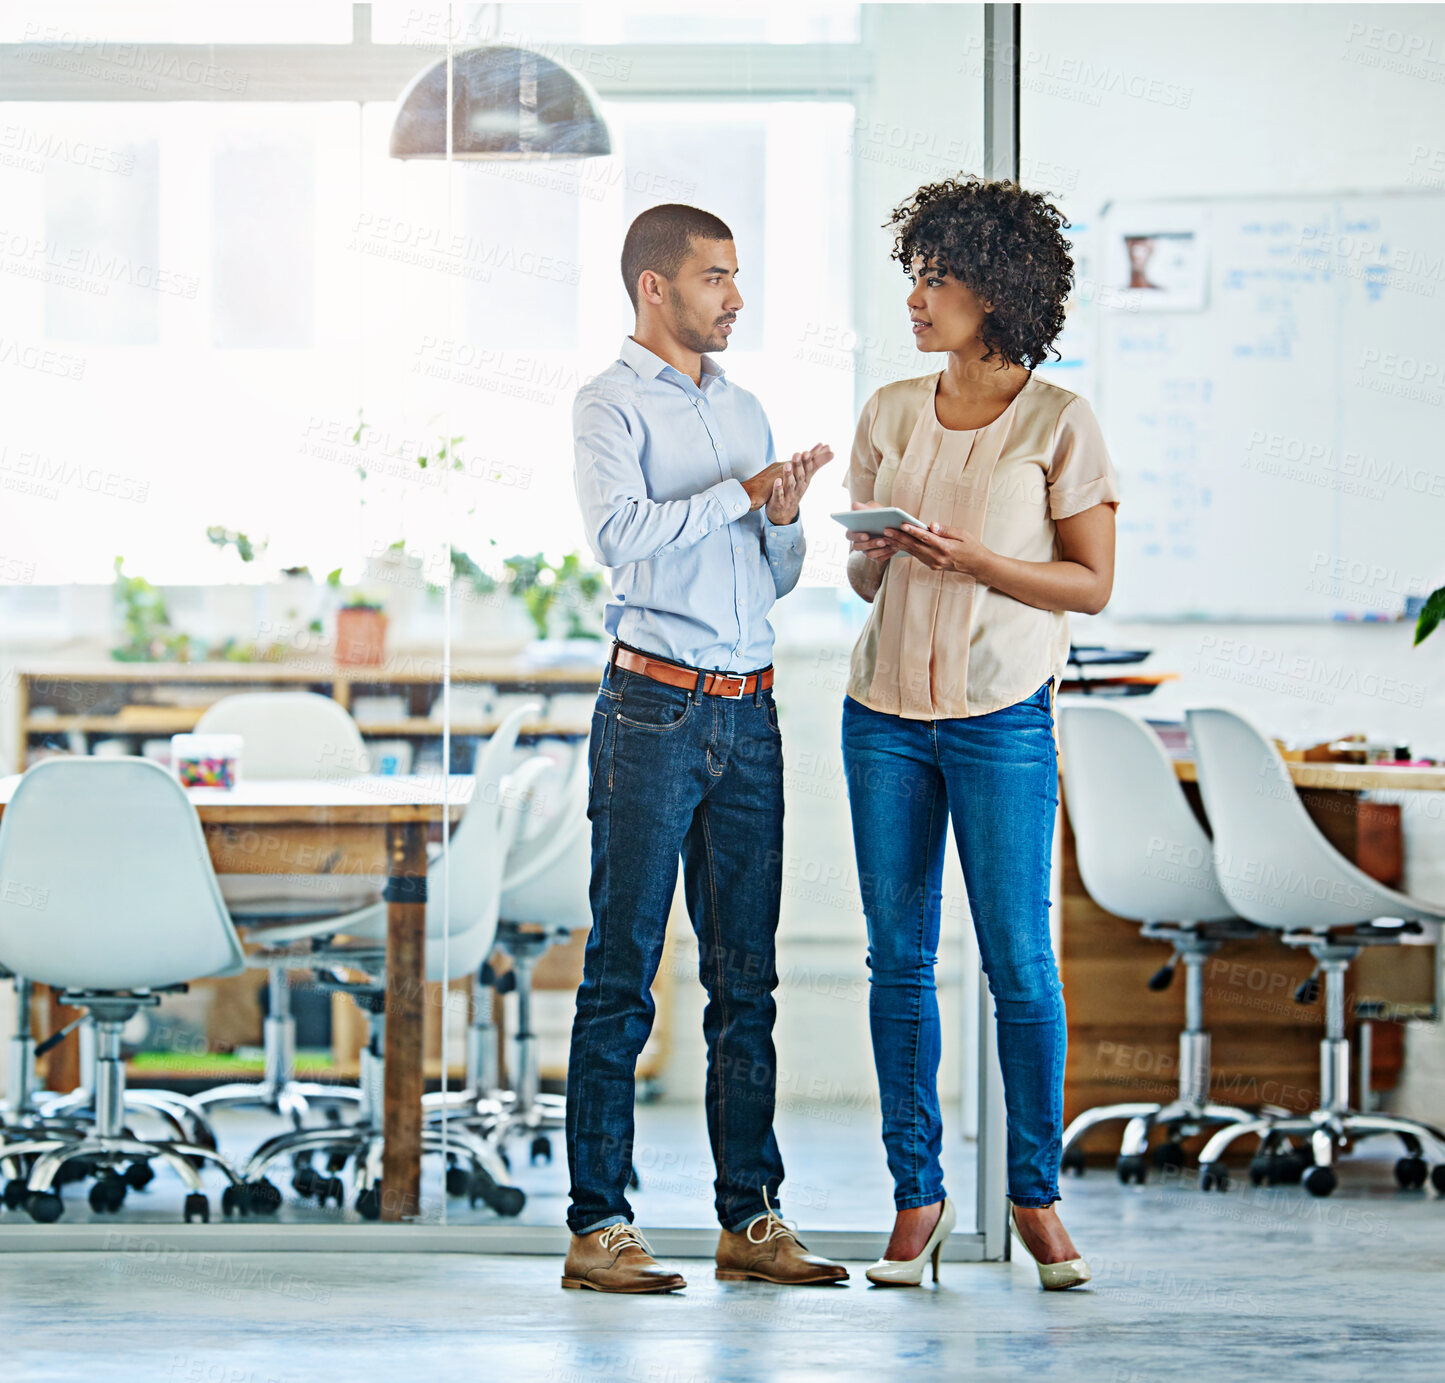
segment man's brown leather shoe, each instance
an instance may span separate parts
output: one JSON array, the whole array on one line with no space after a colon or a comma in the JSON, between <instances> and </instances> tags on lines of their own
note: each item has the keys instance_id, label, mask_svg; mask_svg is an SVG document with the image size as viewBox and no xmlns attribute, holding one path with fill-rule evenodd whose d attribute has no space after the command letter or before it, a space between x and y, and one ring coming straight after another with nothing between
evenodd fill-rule
<instances>
[{"instance_id":1,"label":"man's brown leather shoe","mask_svg":"<svg viewBox=\"0 0 1445 1383\"><path fill-rule=\"evenodd\" d=\"M850 1275L843 1265L807 1251L791 1227L770 1210L765 1216L754 1221L740 1234L722 1230L716 1255L716 1278L723 1280L755 1279L783 1285L823 1284L846 1281Z\"/></svg>"},{"instance_id":2,"label":"man's brown leather shoe","mask_svg":"<svg viewBox=\"0 0 1445 1383\"><path fill-rule=\"evenodd\" d=\"M631 1224L619 1223L583 1236L573 1234L560 1283L564 1288L635 1294L669 1292L685 1287L686 1283L681 1275L663 1267L654 1260L645 1239Z\"/></svg>"}]
</instances>

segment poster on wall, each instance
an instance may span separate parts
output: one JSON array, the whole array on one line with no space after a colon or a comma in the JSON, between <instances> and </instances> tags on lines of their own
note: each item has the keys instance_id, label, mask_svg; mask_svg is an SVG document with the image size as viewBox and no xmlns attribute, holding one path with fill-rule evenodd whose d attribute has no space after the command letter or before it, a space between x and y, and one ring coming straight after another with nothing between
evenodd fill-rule
<instances>
[{"instance_id":1,"label":"poster on wall","mask_svg":"<svg viewBox=\"0 0 1445 1383\"><path fill-rule=\"evenodd\" d=\"M1208 304L1208 249L1205 213L1201 207L1179 207L1161 216L1152 213L1148 219L1107 218L1110 229L1106 247L1106 272L1111 301L1128 311L1202 311Z\"/></svg>"}]
</instances>

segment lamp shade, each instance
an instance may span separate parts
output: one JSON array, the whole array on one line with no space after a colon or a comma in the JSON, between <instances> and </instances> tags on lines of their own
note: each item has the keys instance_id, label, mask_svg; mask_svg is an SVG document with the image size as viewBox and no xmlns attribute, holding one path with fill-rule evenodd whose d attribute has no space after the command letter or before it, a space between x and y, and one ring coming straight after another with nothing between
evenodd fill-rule
<instances>
[{"instance_id":1,"label":"lamp shade","mask_svg":"<svg viewBox=\"0 0 1445 1383\"><path fill-rule=\"evenodd\" d=\"M586 83L563 66L529 49L498 45L464 50L453 54L453 158L478 159L605 156L611 152L609 134ZM443 159L446 155L447 61L444 57L417 75L402 95L390 138L390 156L403 159Z\"/></svg>"}]
</instances>

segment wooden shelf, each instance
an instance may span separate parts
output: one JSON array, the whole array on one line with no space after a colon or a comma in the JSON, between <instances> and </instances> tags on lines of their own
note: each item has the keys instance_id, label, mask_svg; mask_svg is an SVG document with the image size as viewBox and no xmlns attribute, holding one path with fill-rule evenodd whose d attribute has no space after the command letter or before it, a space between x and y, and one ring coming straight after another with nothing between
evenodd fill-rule
<instances>
[{"instance_id":1,"label":"wooden shelf","mask_svg":"<svg viewBox=\"0 0 1445 1383\"><path fill-rule=\"evenodd\" d=\"M165 737L194 730L209 702L241 689L309 687L347 707L385 688L396 688L406 710L419 713L359 723L365 738L441 739L444 724L426 713L443 684L440 656L402 654L377 667L339 665L321 659L271 663L149 663L83 662L28 665L20 670L16 709L20 735L20 768L27 764L29 747L40 737L91 736ZM604 663L532 668L516 656L454 663L449 671L453 686L491 686L508 691L534 690L540 695L596 689ZM586 711L570 710L566 719L541 718L523 725L521 735L577 738L587 734ZM492 736L502 717L476 717L475 709L470 718L453 720L449 733L458 739ZM175 700L200 702L194 705L165 705L167 687ZM401 688L417 688L401 696Z\"/></svg>"},{"instance_id":2,"label":"wooden shelf","mask_svg":"<svg viewBox=\"0 0 1445 1383\"><path fill-rule=\"evenodd\" d=\"M162 662L115 662L28 664L22 671L25 678L75 682L215 683L258 682L347 683L352 685L441 683L441 658L437 655L399 655L386 664L371 666L343 665L321 661L176 663ZM513 657L452 664L450 672L452 682L508 685L533 683L594 685L600 679L606 660L600 655L596 663L531 668Z\"/></svg>"},{"instance_id":3,"label":"wooden shelf","mask_svg":"<svg viewBox=\"0 0 1445 1383\"><path fill-rule=\"evenodd\" d=\"M443 732L442 722L427 718L416 717L393 721L365 721L357 723L364 736L441 736ZM562 735L586 735L589 727L585 725L546 721L525 722L518 733L523 736ZM489 736L495 732L500 722L496 717L482 722L454 722L451 727L451 736Z\"/></svg>"},{"instance_id":4,"label":"wooden shelf","mask_svg":"<svg viewBox=\"0 0 1445 1383\"><path fill-rule=\"evenodd\" d=\"M60 734L74 732L161 736L192 731L201 713L198 708L194 714L180 709L174 722L139 723L123 716L87 716L27 717L24 728L27 734ZM396 721L358 723L364 737L396 737L401 736L442 737L443 723L424 717L414 717ZM524 724L519 733L525 736L551 736L586 735L589 727L573 722L534 721ZM454 722L450 730L453 736L488 736L494 733L500 721L495 718L480 722Z\"/></svg>"}]
</instances>

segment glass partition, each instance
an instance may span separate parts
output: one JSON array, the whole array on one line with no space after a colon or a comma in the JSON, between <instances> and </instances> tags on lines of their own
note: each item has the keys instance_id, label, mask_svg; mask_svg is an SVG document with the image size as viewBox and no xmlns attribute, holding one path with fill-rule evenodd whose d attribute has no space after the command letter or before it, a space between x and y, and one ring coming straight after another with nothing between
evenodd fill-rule
<instances>
[{"instance_id":1,"label":"glass partition","mask_svg":"<svg viewBox=\"0 0 1445 1383\"><path fill-rule=\"evenodd\" d=\"M521 1249L555 1249L569 1188L561 1112L572 1010L588 925L587 737L601 668L607 576L590 551L572 485L571 400L633 327L616 263L627 224L646 206L681 201L710 209L734 227L746 305L724 364L765 406L782 455L826 440L837 455L804 501L809 558L799 587L775 607L777 699L786 755L784 892L778 946L778 1134L788 1172L782 1209L809 1230L877 1237L891 1210L868 1030L866 950L838 741L844 681L866 607L848 591L838 509L857 411L881 383L921 373L883 220L920 183L985 168L983 6L739 6L702 19L675 5L310 6L307 24L208 29L166 5L122 33L96 7L32 6L9 43L0 181L7 212L0 291L6 389L1 752L12 775L46 759L152 761L188 786L220 888L248 958L235 975L197 973L103 1034L148 1133L214 1139L254 1191L204 1173L211 1215L306 1230L402 1219ZM394 159L389 145L404 88L445 55L497 44L524 48L573 72L591 89L611 153L585 158ZM639 1222L692 1246L714 1230L697 948L679 888L656 984L656 1024L639 1066L634 1202ZM977 960L956 860L949 852L940 976L949 1188L968 1216L974 1203L979 1055ZM56 1228L160 1226L182 1218L187 1180L169 1163L110 1207L112 1176L82 1162ZM90 1020L39 1056L23 1120L40 1139L63 1110L91 1110L97 1039ZM41 1045L74 1017L58 970L30 999ZM495 936L481 939L464 914L500 887ZM168 67L147 44L189 44L192 61ZM140 814L159 787L144 776L127 787Z\"/></svg>"}]
</instances>

